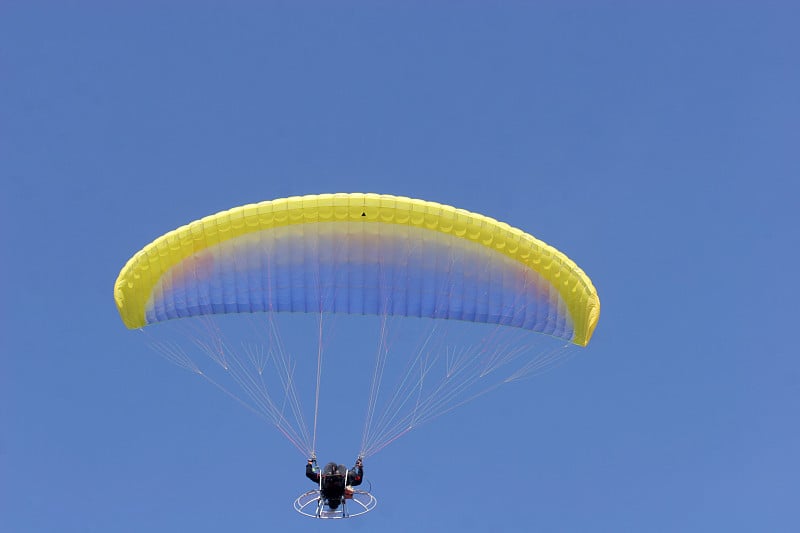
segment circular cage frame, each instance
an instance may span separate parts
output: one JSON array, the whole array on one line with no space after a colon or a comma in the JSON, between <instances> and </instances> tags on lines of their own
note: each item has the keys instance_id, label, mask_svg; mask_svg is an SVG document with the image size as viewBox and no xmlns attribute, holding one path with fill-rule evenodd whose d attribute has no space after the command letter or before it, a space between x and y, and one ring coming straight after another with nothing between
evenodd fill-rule
<instances>
[{"instance_id":1,"label":"circular cage frame","mask_svg":"<svg viewBox=\"0 0 800 533\"><path fill-rule=\"evenodd\" d=\"M320 519L339 519L350 518L363 515L369 512L375 508L377 504L377 500L369 491L357 490L353 491L352 497L344 499L338 509L334 510L327 507L319 489L315 489L304 493L294 500L293 506L296 511L305 516ZM357 504L356 512L349 512L348 505Z\"/></svg>"}]
</instances>

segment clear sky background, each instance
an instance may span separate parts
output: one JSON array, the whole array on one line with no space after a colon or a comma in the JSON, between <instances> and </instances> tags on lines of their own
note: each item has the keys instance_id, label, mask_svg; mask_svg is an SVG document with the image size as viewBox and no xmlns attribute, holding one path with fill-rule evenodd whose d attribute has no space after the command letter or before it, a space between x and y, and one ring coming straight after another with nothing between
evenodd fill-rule
<instances>
[{"instance_id":1,"label":"clear sky background","mask_svg":"<svg viewBox=\"0 0 800 533\"><path fill-rule=\"evenodd\" d=\"M336 2L240 2L230 8L214 2L3 2L0 8L0 167L2 184L2 333L0 361L0 527L3 532L239 532L335 530L380 531L707 532L799 531L800 370L796 348L800 83L798 10L791 2L580 3L574 2ZM258 417L148 350L139 334L124 329L113 303L112 284L128 257L152 239L186 222L233 206L292 195L343 191L391 193L447 203L498 218L558 246L592 277L604 306L592 344L569 362L533 380L508 386L411 433L365 464L380 506L367 517L340 523L319 523L295 514L290 501L308 487L302 456Z\"/></svg>"}]
</instances>

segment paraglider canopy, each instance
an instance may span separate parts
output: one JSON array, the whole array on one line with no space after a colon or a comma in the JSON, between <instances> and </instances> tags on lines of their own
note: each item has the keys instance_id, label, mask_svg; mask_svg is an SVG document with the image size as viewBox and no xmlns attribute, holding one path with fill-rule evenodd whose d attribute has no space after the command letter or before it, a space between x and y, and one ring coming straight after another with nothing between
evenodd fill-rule
<instances>
[{"instance_id":1,"label":"paraglider canopy","mask_svg":"<svg viewBox=\"0 0 800 533\"><path fill-rule=\"evenodd\" d=\"M599 317L599 298L589 278L564 254L516 228L481 215L437 203L387 195L339 193L287 198L247 205L212 215L167 233L134 255L122 270L115 285L115 300L123 322L131 329L179 317L231 313L266 311L328 311L361 314L382 312L503 324L529 329L568 339L581 347L588 344Z\"/></svg>"}]
</instances>

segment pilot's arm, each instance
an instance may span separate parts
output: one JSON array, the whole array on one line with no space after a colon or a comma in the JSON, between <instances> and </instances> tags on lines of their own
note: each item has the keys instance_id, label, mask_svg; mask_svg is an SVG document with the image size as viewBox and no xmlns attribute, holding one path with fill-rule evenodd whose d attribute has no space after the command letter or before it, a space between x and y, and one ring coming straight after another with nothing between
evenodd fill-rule
<instances>
[{"instance_id":1,"label":"pilot's arm","mask_svg":"<svg viewBox=\"0 0 800 533\"><path fill-rule=\"evenodd\" d=\"M363 463L360 457L356 462L356 463L352 470L349 471L348 476L348 484L352 486L357 486L361 484L363 479Z\"/></svg>"},{"instance_id":2,"label":"pilot's arm","mask_svg":"<svg viewBox=\"0 0 800 533\"><path fill-rule=\"evenodd\" d=\"M306 466L306 476L315 483L319 483L320 479L319 473L314 471L312 459L309 459Z\"/></svg>"}]
</instances>

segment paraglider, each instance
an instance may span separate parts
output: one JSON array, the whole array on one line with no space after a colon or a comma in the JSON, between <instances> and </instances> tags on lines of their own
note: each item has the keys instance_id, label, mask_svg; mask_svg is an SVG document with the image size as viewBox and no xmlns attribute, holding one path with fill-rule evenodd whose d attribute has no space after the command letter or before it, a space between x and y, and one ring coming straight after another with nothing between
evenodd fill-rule
<instances>
[{"instance_id":1,"label":"paraglider","mask_svg":"<svg viewBox=\"0 0 800 533\"><path fill-rule=\"evenodd\" d=\"M598 322L600 306L596 290L584 272L564 254L523 231L482 215L433 202L389 195L344 193L285 198L242 206L197 220L163 235L134 255L120 272L113 295L125 326L147 332L153 346L169 360L204 378L272 423L306 457L316 457L323 361L328 356L355 358L372 373L363 380L368 385L359 461L379 451L409 431L505 383L521 380L564 358L574 346L587 346ZM334 349L331 329L351 327L336 321L339 316L355 317L358 342L349 342L345 350ZM314 375L313 393L303 394L301 375ZM359 511L366 512L375 506L375 498L366 492ZM331 512L330 500L319 487L315 497ZM212 365L203 367L196 354L208 356ZM309 504L302 496L294 504L299 511ZM348 387L346 399L356 396L356 385ZM289 347L289 341L311 344L300 348ZM223 383L227 380L238 386L238 393ZM282 330L284 321L292 319L293 326ZM324 518L321 509L307 514Z\"/></svg>"}]
</instances>

